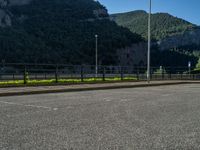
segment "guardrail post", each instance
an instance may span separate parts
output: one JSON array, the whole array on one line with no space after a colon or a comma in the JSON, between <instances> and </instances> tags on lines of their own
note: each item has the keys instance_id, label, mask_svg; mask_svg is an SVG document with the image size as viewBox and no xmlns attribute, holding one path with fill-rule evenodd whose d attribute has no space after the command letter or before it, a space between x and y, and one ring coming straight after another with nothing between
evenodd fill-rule
<instances>
[{"instance_id":1,"label":"guardrail post","mask_svg":"<svg viewBox=\"0 0 200 150\"><path fill-rule=\"evenodd\" d=\"M162 80L164 80L164 66L162 69Z\"/></svg>"},{"instance_id":2,"label":"guardrail post","mask_svg":"<svg viewBox=\"0 0 200 150\"><path fill-rule=\"evenodd\" d=\"M24 69L24 75L23 76L24 80L24 84L27 84L27 69L25 64Z\"/></svg>"},{"instance_id":3,"label":"guardrail post","mask_svg":"<svg viewBox=\"0 0 200 150\"><path fill-rule=\"evenodd\" d=\"M81 82L84 82L84 69L82 65L81 68Z\"/></svg>"},{"instance_id":4,"label":"guardrail post","mask_svg":"<svg viewBox=\"0 0 200 150\"><path fill-rule=\"evenodd\" d=\"M103 79L102 77L103 81L105 81L105 67L103 67L103 77L102 75Z\"/></svg>"},{"instance_id":5,"label":"guardrail post","mask_svg":"<svg viewBox=\"0 0 200 150\"><path fill-rule=\"evenodd\" d=\"M121 76L121 80L125 79L124 78L123 67L121 65L120 70Z\"/></svg>"},{"instance_id":6,"label":"guardrail post","mask_svg":"<svg viewBox=\"0 0 200 150\"><path fill-rule=\"evenodd\" d=\"M169 77L170 81L172 78L172 71L170 67Z\"/></svg>"},{"instance_id":7,"label":"guardrail post","mask_svg":"<svg viewBox=\"0 0 200 150\"><path fill-rule=\"evenodd\" d=\"M181 72L181 81L183 78L183 74Z\"/></svg>"},{"instance_id":8,"label":"guardrail post","mask_svg":"<svg viewBox=\"0 0 200 150\"><path fill-rule=\"evenodd\" d=\"M56 65L55 76L55 82L58 83L58 65Z\"/></svg>"},{"instance_id":9,"label":"guardrail post","mask_svg":"<svg viewBox=\"0 0 200 150\"><path fill-rule=\"evenodd\" d=\"M136 77L138 81L139 79L139 68L137 68L137 73L136 71L137 77Z\"/></svg>"}]
</instances>

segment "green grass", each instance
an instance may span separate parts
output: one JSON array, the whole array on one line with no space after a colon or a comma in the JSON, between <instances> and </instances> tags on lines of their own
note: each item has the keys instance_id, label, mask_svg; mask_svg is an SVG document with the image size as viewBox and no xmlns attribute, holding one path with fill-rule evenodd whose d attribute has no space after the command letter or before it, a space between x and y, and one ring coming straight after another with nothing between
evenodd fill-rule
<instances>
[{"instance_id":1,"label":"green grass","mask_svg":"<svg viewBox=\"0 0 200 150\"><path fill-rule=\"evenodd\" d=\"M64 84L65 82L66 84L68 83L72 84L71 83L99 83L104 82L102 78L87 78L82 82L81 79L60 79L59 78L58 83ZM55 79L47 79L45 80L27 80L27 85L36 85L45 84L49 85L57 83ZM11 80L9 81L0 81L0 86L15 85L22 85L24 84L24 80ZM113 77L111 78L105 78L105 82L107 81L111 82L122 81L120 77ZM125 77L124 76L123 81L133 80L133 81L138 79L134 77Z\"/></svg>"},{"instance_id":2,"label":"green grass","mask_svg":"<svg viewBox=\"0 0 200 150\"><path fill-rule=\"evenodd\" d=\"M195 68L194 71L200 71L200 68Z\"/></svg>"},{"instance_id":3,"label":"green grass","mask_svg":"<svg viewBox=\"0 0 200 150\"><path fill-rule=\"evenodd\" d=\"M0 85L4 85L17 84L23 84L25 82L22 80L15 80L13 81L2 81L1 80Z\"/></svg>"}]
</instances>

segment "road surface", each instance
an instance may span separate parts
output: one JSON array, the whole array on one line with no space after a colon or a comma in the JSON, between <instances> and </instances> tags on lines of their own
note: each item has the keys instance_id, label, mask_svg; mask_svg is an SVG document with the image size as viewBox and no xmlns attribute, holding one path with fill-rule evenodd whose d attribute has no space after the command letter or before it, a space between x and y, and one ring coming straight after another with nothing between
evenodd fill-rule
<instances>
[{"instance_id":1,"label":"road surface","mask_svg":"<svg viewBox=\"0 0 200 150\"><path fill-rule=\"evenodd\" d=\"M188 85L180 85L138 88L108 90L80 92L49 94L22 96L4 97L0 97L0 149L3 150L146 150L175 149L177 150L200 149L200 84L192 84Z\"/></svg>"}]
</instances>

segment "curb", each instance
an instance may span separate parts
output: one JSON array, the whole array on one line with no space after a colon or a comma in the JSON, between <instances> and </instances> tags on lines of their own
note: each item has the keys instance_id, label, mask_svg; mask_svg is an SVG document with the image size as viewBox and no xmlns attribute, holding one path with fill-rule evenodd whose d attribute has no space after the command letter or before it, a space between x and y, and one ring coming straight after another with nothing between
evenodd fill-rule
<instances>
[{"instance_id":1,"label":"curb","mask_svg":"<svg viewBox=\"0 0 200 150\"><path fill-rule=\"evenodd\" d=\"M56 93L73 92L91 91L97 90L101 90L116 89L133 88L147 87L162 86L173 85L190 84L200 84L200 82L171 82L169 83L153 83L149 84L147 83L143 84L131 85L124 85L106 86L94 87L82 88L60 89L49 90L33 91L17 92L0 93L0 97L13 96L17 96L30 95L41 94Z\"/></svg>"}]
</instances>

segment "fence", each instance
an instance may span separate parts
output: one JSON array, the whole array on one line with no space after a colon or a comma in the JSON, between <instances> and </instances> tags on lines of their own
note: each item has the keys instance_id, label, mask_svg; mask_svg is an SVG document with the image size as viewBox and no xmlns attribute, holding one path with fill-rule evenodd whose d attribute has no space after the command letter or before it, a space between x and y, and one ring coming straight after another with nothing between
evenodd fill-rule
<instances>
[{"instance_id":1,"label":"fence","mask_svg":"<svg viewBox=\"0 0 200 150\"><path fill-rule=\"evenodd\" d=\"M73 81L78 80L82 82L90 79L103 80L101 81L112 80L146 80L146 67L142 67L120 66L98 66L98 75L95 74L95 66L84 65L80 65L48 64L19 64L21 63L15 64L8 64L4 63L0 65L0 82L21 81L25 84L29 81L36 80L40 81L41 80L52 80L56 83L63 80L69 81ZM186 67L151 67L151 80L200 80L200 73L191 71Z\"/></svg>"}]
</instances>

